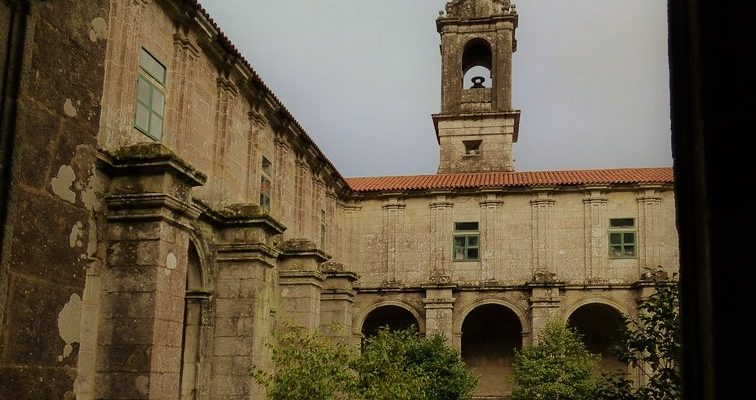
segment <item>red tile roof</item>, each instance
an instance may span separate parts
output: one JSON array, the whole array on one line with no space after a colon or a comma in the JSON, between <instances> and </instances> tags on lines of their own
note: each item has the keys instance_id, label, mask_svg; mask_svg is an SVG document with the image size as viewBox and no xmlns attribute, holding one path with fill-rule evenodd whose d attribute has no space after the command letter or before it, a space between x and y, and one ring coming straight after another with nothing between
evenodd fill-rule
<instances>
[{"instance_id":1,"label":"red tile roof","mask_svg":"<svg viewBox=\"0 0 756 400\"><path fill-rule=\"evenodd\" d=\"M353 191L360 192L393 191L429 190L506 187L574 185L652 183L673 183L673 171L671 167L660 168L636 168L556 171L516 172L464 173L409 176L346 178L346 180Z\"/></svg>"}]
</instances>

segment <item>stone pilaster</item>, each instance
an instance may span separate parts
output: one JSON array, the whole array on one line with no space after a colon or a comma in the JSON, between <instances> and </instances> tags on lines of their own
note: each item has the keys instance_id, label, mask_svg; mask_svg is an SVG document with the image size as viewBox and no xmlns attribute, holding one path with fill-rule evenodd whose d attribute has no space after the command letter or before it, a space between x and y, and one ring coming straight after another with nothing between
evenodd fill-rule
<instances>
[{"instance_id":1,"label":"stone pilaster","mask_svg":"<svg viewBox=\"0 0 756 400\"><path fill-rule=\"evenodd\" d=\"M398 250L402 243L405 204L399 202L399 197L390 197L387 203L382 206L383 216L383 236L384 270L385 273L384 282L391 284L397 282L397 260L399 252Z\"/></svg>"},{"instance_id":2,"label":"stone pilaster","mask_svg":"<svg viewBox=\"0 0 756 400\"><path fill-rule=\"evenodd\" d=\"M359 265L358 251L361 247L360 228L359 223L360 219L359 216L362 206L355 203L349 203L342 206L344 215L343 232L343 244L344 248L343 260L349 265Z\"/></svg>"},{"instance_id":3,"label":"stone pilaster","mask_svg":"<svg viewBox=\"0 0 756 400\"><path fill-rule=\"evenodd\" d=\"M290 148L289 144L281 134L276 134L274 141L275 145L275 159L273 162L274 171L273 194L271 209L272 214L280 219L285 214L285 208L283 202L285 194L285 189L284 187L286 178L285 167L286 161Z\"/></svg>"},{"instance_id":4,"label":"stone pilaster","mask_svg":"<svg viewBox=\"0 0 756 400\"><path fill-rule=\"evenodd\" d=\"M304 157L298 154L297 154L295 162L295 216L295 224L293 233L296 237L300 237L304 236L305 226L305 216L306 212L305 201L305 180L308 173L308 165Z\"/></svg>"},{"instance_id":5,"label":"stone pilaster","mask_svg":"<svg viewBox=\"0 0 756 400\"><path fill-rule=\"evenodd\" d=\"M151 143L124 147L112 153L101 153L98 160L99 166L109 178L105 200L106 214L107 257L103 281L103 303L100 321L96 398L175 399L180 387L182 336L190 223L201 213L190 201L191 188L204 183L206 177L181 160L161 144Z\"/></svg>"},{"instance_id":6,"label":"stone pilaster","mask_svg":"<svg viewBox=\"0 0 756 400\"><path fill-rule=\"evenodd\" d=\"M431 215L430 236L431 262L430 281L434 283L444 283L451 281L450 268L453 224L452 217L453 204L445 194L439 194L430 204Z\"/></svg>"},{"instance_id":7,"label":"stone pilaster","mask_svg":"<svg viewBox=\"0 0 756 400\"><path fill-rule=\"evenodd\" d=\"M325 334L337 338L346 342L352 342L354 338L351 333L353 312L354 299L356 295L354 288L354 282L358 279L358 275L352 272L346 270L343 264L329 261L321 265L321 269L326 277L323 290L321 294L320 313L320 325Z\"/></svg>"},{"instance_id":8,"label":"stone pilaster","mask_svg":"<svg viewBox=\"0 0 756 400\"><path fill-rule=\"evenodd\" d=\"M176 32L173 37L174 45L173 61L169 70L171 86L171 96L167 96L167 107L169 111L166 115L166 124L168 128L163 142L170 147L178 150L179 154L186 156L190 150L186 139L191 128L191 119L193 115L192 102L192 86L195 80L195 74L196 66L199 55L199 47L186 26L178 26Z\"/></svg>"},{"instance_id":9,"label":"stone pilaster","mask_svg":"<svg viewBox=\"0 0 756 400\"><path fill-rule=\"evenodd\" d=\"M443 334L448 345L453 346L454 337L453 336L453 308L455 300L453 296L453 286L439 286L435 287L426 287L425 297L422 301L424 305L426 318L425 325L425 335L429 336L435 333L439 333Z\"/></svg>"},{"instance_id":10,"label":"stone pilaster","mask_svg":"<svg viewBox=\"0 0 756 400\"><path fill-rule=\"evenodd\" d=\"M642 185L636 197L638 204L637 243L637 248L639 263L639 273L643 273L643 268L654 268L660 265L660 243L661 239L659 233L661 229L661 206L662 198L658 190L662 187L658 185Z\"/></svg>"},{"instance_id":11,"label":"stone pilaster","mask_svg":"<svg viewBox=\"0 0 756 400\"><path fill-rule=\"evenodd\" d=\"M529 300L531 320L531 326L530 339L532 343L537 343L538 336L548 321L560 319L561 293L564 289L564 283L555 281L553 273L544 272L535 274L532 281L528 283L531 291ZM523 344L527 346L527 335L524 331Z\"/></svg>"},{"instance_id":12,"label":"stone pilaster","mask_svg":"<svg viewBox=\"0 0 756 400\"><path fill-rule=\"evenodd\" d=\"M503 200L494 193L487 193L484 199L480 201L481 212L480 219L481 271L481 282L492 282L497 280L496 271L496 267L501 267L503 263L502 256L502 251L504 247L503 222Z\"/></svg>"},{"instance_id":13,"label":"stone pilaster","mask_svg":"<svg viewBox=\"0 0 756 400\"><path fill-rule=\"evenodd\" d=\"M553 240L553 210L555 201L551 196L552 188L535 188L531 202L532 249L533 269L533 274L545 271L553 273L555 272Z\"/></svg>"},{"instance_id":14,"label":"stone pilaster","mask_svg":"<svg viewBox=\"0 0 756 400\"><path fill-rule=\"evenodd\" d=\"M285 228L262 210L257 204L236 204L217 211L205 206L202 217L215 228L218 275L215 296L215 327L213 340L211 398L220 398L232 400L259 398L264 395L264 391L254 383L247 371L253 365L264 370L269 369L269 351L265 345L271 336L272 317L275 307L278 290L275 266L278 253L273 244L273 235L281 234Z\"/></svg>"},{"instance_id":15,"label":"stone pilaster","mask_svg":"<svg viewBox=\"0 0 756 400\"><path fill-rule=\"evenodd\" d=\"M261 160L259 146L260 146L259 139L266 124L264 116L257 112L251 110L248 114L249 122L249 130L247 136L247 156L245 172L245 197L249 203L259 203L260 176Z\"/></svg>"},{"instance_id":16,"label":"stone pilaster","mask_svg":"<svg viewBox=\"0 0 756 400\"><path fill-rule=\"evenodd\" d=\"M585 187L585 195L583 199L584 213L585 279L590 281L602 278L608 276L608 262L607 225L608 221L607 214L607 208L608 200L606 197L607 186Z\"/></svg>"},{"instance_id":17,"label":"stone pilaster","mask_svg":"<svg viewBox=\"0 0 756 400\"><path fill-rule=\"evenodd\" d=\"M228 172L230 137L230 126L234 110L237 105L239 94L238 88L224 73L217 80L217 93L214 131L215 133L213 160L212 168L214 181L212 191L212 198L221 202L226 202L226 189L229 181Z\"/></svg>"},{"instance_id":18,"label":"stone pilaster","mask_svg":"<svg viewBox=\"0 0 756 400\"><path fill-rule=\"evenodd\" d=\"M281 254L279 261L279 282L281 289L280 322L290 323L309 332L315 331L320 325L320 311L321 295L326 277L320 270L319 265L327 260L327 256L319 249L315 243L305 239L290 239L280 245Z\"/></svg>"}]
</instances>

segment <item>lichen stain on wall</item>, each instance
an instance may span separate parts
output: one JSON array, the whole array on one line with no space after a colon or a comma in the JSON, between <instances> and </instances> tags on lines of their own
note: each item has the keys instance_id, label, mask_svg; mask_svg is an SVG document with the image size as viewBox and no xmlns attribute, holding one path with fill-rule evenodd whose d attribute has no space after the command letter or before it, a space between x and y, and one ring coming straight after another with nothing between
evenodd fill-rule
<instances>
[{"instance_id":1,"label":"lichen stain on wall","mask_svg":"<svg viewBox=\"0 0 756 400\"><path fill-rule=\"evenodd\" d=\"M58 315L58 326L59 334L66 344L61 355L58 358L59 362L71 355L73 349L72 344L80 341L81 312L82 306L81 297L77 294L72 294L70 298Z\"/></svg>"},{"instance_id":2,"label":"lichen stain on wall","mask_svg":"<svg viewBox=\"0 0 756 400\"><path fill-rule=\"evenodd\" d=\"M75 193L70 189L76 179L76 176L73 169L70 165L62 165L59 169L56 177L52 178L50 183L54 194L63 199L75 205L76 196Z\"/></svg>"},{"instance_id":3,"label":"lichen stain on wall","mask_svg":"<svg viewBox=\"0 0 756 400\"><path fill-rule=\"evenodd\" d=\"M90 22L91 28L90 27L89 37L90 41L95 42L99 40L106 40L108 35L108 29L107 22L101 17L96 17Z\"/></svg>"}]
</instances>

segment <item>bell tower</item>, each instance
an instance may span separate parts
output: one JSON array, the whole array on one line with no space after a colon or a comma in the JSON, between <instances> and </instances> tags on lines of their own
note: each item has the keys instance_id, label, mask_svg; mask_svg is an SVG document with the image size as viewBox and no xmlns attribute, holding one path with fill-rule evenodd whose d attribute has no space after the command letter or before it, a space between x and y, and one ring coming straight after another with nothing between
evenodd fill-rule
<instances>
[{"instance_id":1,"label":"bell tower","mask_svg":"<svg viewBox=\"0 0 756 400\"><path fill-rule=\"evenodd\" d=\"M488 172L513 171L512 143L517 141L520 111L512 109L511 98L512 70L512 56L516 48L515 30L517 26L518 18L514 5L508 0L454 0L447 3L445 12L441 12L436 22L441 38L442 74L441 113L432 115L440 150L439 173Z\"/></svg>"}]
</instances>

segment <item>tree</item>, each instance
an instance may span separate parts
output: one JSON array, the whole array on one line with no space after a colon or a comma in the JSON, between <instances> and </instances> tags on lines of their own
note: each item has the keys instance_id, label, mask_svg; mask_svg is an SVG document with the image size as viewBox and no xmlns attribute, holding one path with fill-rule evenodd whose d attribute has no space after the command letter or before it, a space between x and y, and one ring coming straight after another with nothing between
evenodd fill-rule
<instances>
[{"instance_id":1,"label":"tree","mask_svg":"<svg viewBox=\"0 0 756 400\"><path fill-rule=\"evenodd\" d=\"M319 332L304 334L299 328L285 327L281 330L276 332L269 346L272 350L272 361L276 372L268 373L255 366L251 368L250 373L257 382L266 388L270 400L310 400L314 399L333 400L355 400L356 375L350 367L355 357L349 346L344 346L334 342Z\"/></svg>"},{"instance_id":2,"label":"tree","mask_svg":"<svg viewBox=\"0 0 756 400\"><path fill-rule=\"evenodd\" d=\"M305 334L299 329L289 327L275 336L275 340L271 344L274 373L267 373L254 366L250 371L255 380L265 387L271 400L309 400L313 399L338 400L469 400L477 380L463 363L458 353L446 345L444 337L440 333L424 339L412 330L392 331L382 327L376 335L363 340L363 352L359 356L347 346L319 333Z\"/></svg>"},{"instance_id":3,"label":"tree","mask_svg":"<svg viewBox=\"0 0 756 400\"><path fill-rule=\"evenodd\" d=\"M464 364L457 352L446 345L444 336L438 333L424 339L412 330L391 331L382 327L376 335L365 339L363 353L355 365L359 378L360 392L365 399L376 400L457 400L469 399L476 384L477 380Z\"/></svg>"},{"instance_id":4,"label":"tree","mask_svg":"<svg viewBox=\"0 0 756 400\"><path fill-rule=\"evenodd\" d=\"M682 398L682 392L680 370L681 341L679 305L679 292L677 284L662 281L656 288L655 292L639 304L639 316L633 320L626 318L620 330L619 341L616 351L620 360L640 370L646 385L635 385L622 374L606 375L598 391L598 397L603 399L622 400L670 400Z\"/></svg>"},{"instance_id":5,"label":"tree","mask_svg":"<svg viewBox=\"0 0 756 400\"><path fill-rule=\"evenodd\" d=\"M520 350L516 350L513 372L513 380L516 385L512 393L512 400L530 400L534 399L555 400L573 400L592 399L595 391L595 382L594 378L598 363L598 357L587 351L578 333L556 321L550 321L539 335L538 343Z\"/></svg>"}]
</instances>

